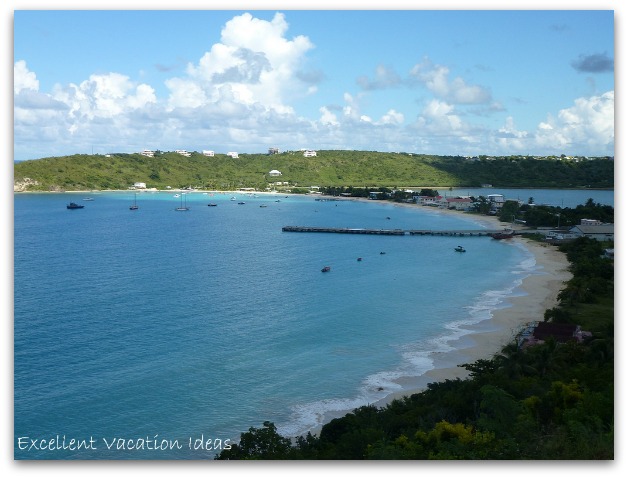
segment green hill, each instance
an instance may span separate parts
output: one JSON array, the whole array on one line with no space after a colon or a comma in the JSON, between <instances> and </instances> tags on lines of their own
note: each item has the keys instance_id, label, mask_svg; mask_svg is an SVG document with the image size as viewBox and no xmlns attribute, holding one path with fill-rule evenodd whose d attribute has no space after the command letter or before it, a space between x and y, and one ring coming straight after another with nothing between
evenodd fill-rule
<instances>
[{"instance_id":1,"label":"green hill","mask_svg":"<svg viewBox=\"0 0 628 478\"><path fill-rule=\"evenodd\" d=\"M138 154L84 155L45 158L14 163L14 190L27 191L113 189L125 189L137 182L143 182L150 188L179 188L188 186L216 190L231 190L248 186L262 191L277 181L285 182L291 187L327 186L410 187L478 187L486 182L498 187L513 187L612 188L614 181L614 162L609 157L576 161L551 157L538 159L528 157L468 158L380 152L327 150L318 152L316 157L305 157L298 151L275 154L242 154L236 159L220 154L210 158L194 151L189 158L174 152L157 152L153 158ZM282 171L280 177L271 177L268 173L272 170Z\"/></svg>"}]
</instances>

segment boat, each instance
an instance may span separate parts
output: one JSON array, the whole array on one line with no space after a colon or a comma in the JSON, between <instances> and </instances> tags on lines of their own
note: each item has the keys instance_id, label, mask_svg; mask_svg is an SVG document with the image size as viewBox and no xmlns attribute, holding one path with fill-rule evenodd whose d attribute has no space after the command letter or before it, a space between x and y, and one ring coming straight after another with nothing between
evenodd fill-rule
<instances>
[{"instance_id":1,"label":"boat","mask_svg":"<svg viewBox=\"0 0 628 478\"><path fill-rule=\"evenodd\" d=\"M504 229L503 231L495 233L490 234L490 236L494 239L500 240L505 239L509 239L513 237L514 235L514 230L510 229Z\"/></svg>"},{"instance_id":2,"label":"boat","mask_svg":"<svg viewBox=\"0 0 628 478\"><path fill-rule=\"evenodd\" d=\"M129 208L131 210L135 210L139 209L139 206L137 206L136 199L136 194L135 194L133 206L132 204Z\"/></svg>"},{"instance_id":3,"label":"boat","mask_svg":"<svg viewBox=\"0 0 628 478\"><path fill-rule=\"evenodd\" d=\"M264 204L263 204L258 207L262 208L266 208L268 206Z\"/></svg>"},{"instance_id":4,"label":"boat","mask_svg":"<svg viewBox=\"0 0 628 478\"><path fill-rule=\"evenodd\" d=\"M243 201L238 202L239 205L243 205L246 203Z\"/></svg>"},{"instance_id":5,"label":"boat","mask_svg":"<svg viewBox=\"0 0 628 478\"><path fill-rule=\"evenodd\" d=\"M175 194L174 196L175 198L179 198L181 196L179 194Z\"/></svg>"},{"instance_id":6,"label":"boat","mask_svg":"<svg viewBox=\"0 0 628 478\"><path fill-rule=\"evenodd\" d=\"M329 272L331 269L331 267L329 266L324 266L321 270L321 272Z\"/></svg>"},{"instance_id":7,"label":"boat","mask_svg":"<svg viewBox=\"0 0 628 478\"><path fill-rule=\"evenodd\" d=\"M90 197L87 197L82 199L85 201L93 201L94 199Z\"/></svg>"},{"instance_id":8,"label":"boat","mask_svg":"<svg viewBox=\"0 0 628 478\"><path fill-rule=\"evenodd\" d=\"M209 203L208 206L211 207L215 207L218 205L215 203Z\"/></svg>"},{"instance_id":9,"label":"boat","mask_svg":"<svg viewBox=\"0 0 628 478\"><path fill-rule=\"evenodd\" d=\"M362 257L358 257L357 260L358 261L362 261Z\"/></svg>"},{"instance_id":10,"label":"boat","mask_svg":"<svg viewBox=\"0 0 628 478\"><path fill-rule=\"evenodd\" d=\"M189 209L187 206L187 199L185 194L182 194L181 197L181 206L174 209L177 211L188 211ZM185 198L185 206L183 201Z\"/></svg>"},{"instance_id":11,"label":"boat","mask_svg":"<svg viewBox=\"0 0 628 478\"><path fill-rule=\"evenodd\" d=\"M84 205L80 205L76 203L72 202L66 206L68 210L69 209L80 209L84 208Z\"/></svg>"},{"instance_id":12,"label":"boat","mask_svg":"<svg viewBox=\"0 0 628 478\"><path fill-rule=\"evenodd\" d=\"M457 246L455 249L456 252L466 252L466 250L461 246Z\"/></svg>"}]
</instances>

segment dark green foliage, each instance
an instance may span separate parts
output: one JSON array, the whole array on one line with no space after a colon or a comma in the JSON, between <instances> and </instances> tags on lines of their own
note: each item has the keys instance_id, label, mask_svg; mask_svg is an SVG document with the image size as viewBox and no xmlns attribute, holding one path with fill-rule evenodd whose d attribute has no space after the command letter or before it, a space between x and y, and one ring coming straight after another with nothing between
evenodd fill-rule
<instances>
[{"instance_id":1,"label":"dark green foliage","mask_svg":"<svg viewBox=\"0 0 628 478\"><path fill-rule=\"evenodd\" d=\"M264 430L253 429L242 435L244 442L235 450L223 451L218 459L360 459L535 460L612 460L614 455L614 316L612 262L599 256L605 245L589 239L581 239L559 246L567 255L574 275L562 293L560 305L544 313L547 320L580 324L583 330L591 331L594 336L583 342L559 343L551 338L543 344L521 349L516 342L506 346L494 357L462 365L469 373L469 378L429 384L425 391L393 401L384 407L364 406L323 426L320 436L299 437L291 447L266 421ZM583 283L589 291L583 294Z\"/></svg>"},{"instance_id":2,"label":"dark green foliage","mask_svg":"<svg viewBox=\"0 0 628 478\"><path fill-rule=\"evenodd\" d=\"M139 154L79 155L46 158L21 162L14 165L14 180L20 181L27 177L39 182L39 186L31 186L29 190L46 190L62 188L68 190L103 189L126 189L135 182L145 182L147 186L160 189L192 186L206 189L230 190L242 187L252 187L263 190L277 181L288 182L291 187L311 187L397 188L426 185L444 187L468 186L477 187L486 182L501 187L587 187L612 188L614 180L614 160L600 159L577 162L513 157L474 161L461 157L448 157L402 153L327 150L318 152L318 156L305 158L301 152L286 152L272 155L262 154L241 154L237 160L220 153L211 158L194 151L189 158L173 152L158 152L152 159ZM282 171L281 178L269 177L268 172L274 169Z\"/></svg>"}]
</instances>

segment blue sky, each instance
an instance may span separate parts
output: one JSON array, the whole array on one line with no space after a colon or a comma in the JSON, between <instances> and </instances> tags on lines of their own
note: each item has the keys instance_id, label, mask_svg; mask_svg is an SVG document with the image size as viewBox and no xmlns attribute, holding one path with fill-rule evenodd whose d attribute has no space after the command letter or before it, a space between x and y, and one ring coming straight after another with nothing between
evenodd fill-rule
<instances>
[{"instance_id":1,"label":"blue sky","mask_svg":"<svg viewBox=\"0 0 628 478\"><path fill-rule=\"evenodd\" d=\"M521 154L614 155L614 75L615 51L614 12L601 4L578 10L437 10L294 10L278 8L186 11L20 10L18 2L14 16L13 60L14 74L13 156L18 160L77 153L135 152L143 149L266 152L270 146L285 150L305 148L398 151L448 155Z\"/></svg>"}]
</instances>

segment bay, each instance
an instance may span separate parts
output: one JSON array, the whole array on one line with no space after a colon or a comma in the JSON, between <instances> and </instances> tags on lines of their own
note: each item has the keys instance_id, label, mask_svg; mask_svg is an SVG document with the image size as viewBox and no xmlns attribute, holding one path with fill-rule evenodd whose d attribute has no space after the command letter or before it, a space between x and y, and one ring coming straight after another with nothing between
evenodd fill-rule
<instances>
[{"instance_id":1,"label":"bay","mask_svg":"<svg viewBox=\"0 0 628 478\"><path fill-rule=\"evenodd\" d=\"M538 272L531 254L525 248L480 237L466 238L285 233L280 229L286 225L418 229L479 229L473 218L440 214L430 208L404 208L381 202L316 201L310 196L259 195L190 193L185 198L190 211L175 211L181 200L166 192L137 194L138 211L128 210L134 199L131 192L90 193L94 201L84 201L85 193L47 194L18 194L14 196L14 414L15 458L23 459L212 459L217 448L267 420L274 422L285 436L294 436L320 425L323 417L375 401L403 389L404 378L419 376L432 367L434 355L452 350L452 339L465 336L467 326L488 319L493 308L504 307L526 275ZM20 446L33 440L55 440L94 440L94 449L30 449ZM70 200L86 205L82 210L66 210ZM453 251L464 240L465 255ZM209 440L214 449L194 447ZM331 273L320 273L325 264L331 266Z\"/></svg>"}]
</instances>

